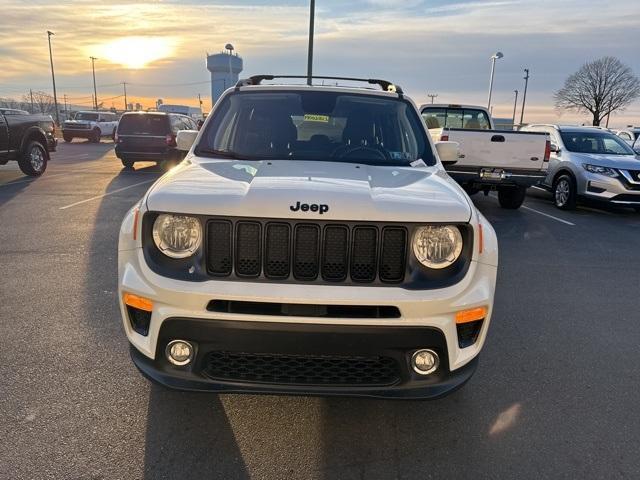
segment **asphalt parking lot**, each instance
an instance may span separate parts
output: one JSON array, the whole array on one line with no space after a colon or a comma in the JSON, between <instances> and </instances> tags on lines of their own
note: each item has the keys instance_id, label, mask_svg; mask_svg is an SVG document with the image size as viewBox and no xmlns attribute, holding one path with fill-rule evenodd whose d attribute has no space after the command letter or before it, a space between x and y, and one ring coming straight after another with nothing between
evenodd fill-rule
<instances>
[{"instance_id":1,"label":"asphalt parking lot","mask_svg":"<svg viewBox=\"0 0 640 480\"><path fill-rule=\"evenodd\" d=\"M495 227L500 241L500 266L493 323L476 375L463 389L446 398L429 402L403 402L358 399L194 394L169 391L147 383L131 364L116 302L117 276L117 238L121 218L161 173L153 164L137 165L135 171L122 169L110 143L90 144L83 141L60 145L44 176L36 180L22 176L15 163L0 167L0 395L0 479L55 479L266 478L344 479L377 478L640 478L640 416L638 412L640 344L640 215L631 210L582 207L574 212L556 211L544 192L532 190L523 210L500 210L496 198L477 195L473 199Z\"/></svg>"}]
</instances>

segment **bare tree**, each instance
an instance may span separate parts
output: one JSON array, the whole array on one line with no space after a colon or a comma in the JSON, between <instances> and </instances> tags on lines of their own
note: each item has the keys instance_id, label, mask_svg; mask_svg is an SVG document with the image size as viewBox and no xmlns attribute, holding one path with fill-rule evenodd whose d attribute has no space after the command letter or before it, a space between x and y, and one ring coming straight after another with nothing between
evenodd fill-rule
<instances>
[{"instance_id":1,"label":"bare tree","mask_svg":"<svg viewBox=\"0 0 640 480\"><path fill-rule=\"evenodd\" d=\"M54 113L53 98L52 96L44 92L40 91L33 91L33 101L35 110L43 114L50 114Z\"/></svg>"},{"instance_id":2,"label":"bare tree","mask_svg":"<svg viewBox=\"0 0 640 480\"><path fill-rule=\"evenodd\" d=\"M591 62L586 63L576 72L568 77L563 87L554 94L556 107L583 113L590 112L593 117L593 125L598 126L604 118L616 111L622 110L640 96L640 81L630 68L614 57L607 56Z\"/></svg>"}]
</instances>

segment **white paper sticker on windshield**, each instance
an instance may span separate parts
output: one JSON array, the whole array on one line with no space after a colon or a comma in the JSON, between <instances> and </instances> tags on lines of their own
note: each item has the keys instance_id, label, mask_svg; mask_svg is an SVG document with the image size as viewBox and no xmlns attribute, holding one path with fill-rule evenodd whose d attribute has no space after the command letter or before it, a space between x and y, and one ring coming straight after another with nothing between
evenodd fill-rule
<instances>
[{"instance_id":1,"label":"white paper sticker on windshield","mask_svg":"<svg viewBox=\"0 0 640 480\"><path fill-rule=\"evenodd\" d=\"M418 159L414 161L409 164L413 167L425 167L427 166L425 162L421 159Z\"/></svg>"}]
</instances>

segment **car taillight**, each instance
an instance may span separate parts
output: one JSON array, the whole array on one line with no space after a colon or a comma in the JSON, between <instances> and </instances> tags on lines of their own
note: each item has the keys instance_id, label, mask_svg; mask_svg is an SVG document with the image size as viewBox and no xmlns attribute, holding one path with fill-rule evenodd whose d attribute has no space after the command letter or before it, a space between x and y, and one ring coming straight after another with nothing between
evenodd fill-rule
<instances>
[{"instance_id":1,"label":"car taillight","mask_svg":"<svg viewBox=\"0 0 640 480\"><path fill-rule=\"evenodd\" d=\"M550 140L547 140L545 145L544 162L549 162L550 158L551 148L551 144Z\"/></svg>"},{"instance_id":2,"label":"car taillight","mask_svg":"<svg viewBox=\"0 0 640 480\"><path fill-rule=\"evenodd\" d=\"M176 136L173 134L167 134L165 139L166 141L167 146L172 147L176 147L177 145L176 140Z\"/></svg>"},{"instance_id":3,"label":"car taillight","mask_svg":"<svg viewBox=\"0 0 640 480\"><path fill-rule=\"evenodd\" d=\"M443 141L448 141L449 139L449 138L448 134L442 134L440 140Z\"/></svg>"}]
</instances>

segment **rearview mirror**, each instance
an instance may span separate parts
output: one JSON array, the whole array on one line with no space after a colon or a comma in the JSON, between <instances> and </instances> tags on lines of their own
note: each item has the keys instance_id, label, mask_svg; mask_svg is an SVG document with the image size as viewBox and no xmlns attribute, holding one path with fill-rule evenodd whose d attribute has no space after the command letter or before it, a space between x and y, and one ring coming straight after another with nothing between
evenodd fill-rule
<instances>
[{"instance_id":1,"label":"rearview mirror","mask_svg":"<svg viewBox=\"0 0 640 480\"><path fill-rule=\"evenodd\" d=\"M182 130L178 131L176 139L177 149L181 151L189 151L194 143L199 132L196 130Z\"/></svg>"},{"instance_id":2,"label":"rearview mirror","mask_svg":"<svg viewBox=\"0 0 640 480\"><path fill-rule=\"evenodd\" d=\"M439 157L443 165L450 165L454 164L458 161L459 155L459 143L451 141L440 141L435 143L436 148Z\"/></svg>"},{"instance_id":3,"label":"rearview mirror","mask_svg":"<svg viewBox=\"0 0 640 480\"><path fill-rule=\"evenodd\" d=\"M561 152L560 151L560 149L556 144L552 143L550 145L550 152L555 153Z\"/></svg>"}]
</instances>

